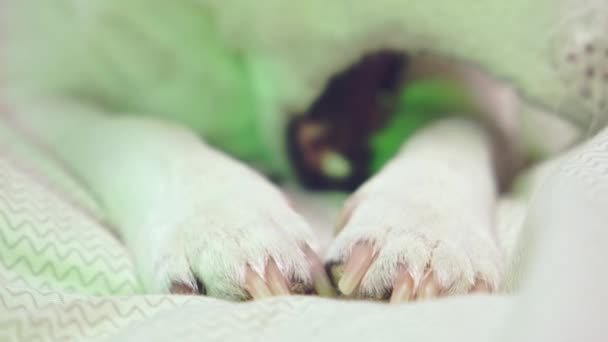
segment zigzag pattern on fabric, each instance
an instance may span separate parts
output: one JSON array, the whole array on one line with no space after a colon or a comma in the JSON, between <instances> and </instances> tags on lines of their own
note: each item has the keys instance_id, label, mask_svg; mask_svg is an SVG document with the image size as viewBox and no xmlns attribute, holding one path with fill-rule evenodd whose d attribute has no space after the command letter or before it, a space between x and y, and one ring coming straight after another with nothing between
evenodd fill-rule
<instances>
[{"instance_id":1,"label":"zigzag pattern on fabric","mask_svg":"<svg viewBox=\"0 0 608 342\"><path fill-rule=\"evenodd\" d=\"M18 168L12 166L10 162L0 156L0 266L0 278L12 281L18 280L25 285L68 291L75 290L93 294L136 294L140 288L136 277L133 263L126 251L114 237L87 217L73 210L32 178L20 173Z\"/></svg>"}]
</instances>

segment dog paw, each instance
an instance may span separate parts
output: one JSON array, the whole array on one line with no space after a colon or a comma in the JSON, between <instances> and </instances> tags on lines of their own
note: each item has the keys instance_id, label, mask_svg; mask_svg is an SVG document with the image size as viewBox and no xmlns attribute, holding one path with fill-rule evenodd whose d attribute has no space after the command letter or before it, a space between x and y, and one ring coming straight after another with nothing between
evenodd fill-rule
<instances>
[{"instance_id":1,"label":"dog paw","mask_svg":"<svg viewBox=\"0 0 608 342\"><path fill-rule=\"evenodd\" d=\"M316 293L325 296L333 296L333 290L320 260L313 250L314 242L309 227L288 205L284 199L245 195L240 198L202 207L195 214L178 225L171 225L164 229L156 229L154 233L140 239L141 243L135 249L146 287L155 292L182 294L204 294L215 297L238 300L263 298L267 296Z\"/></svg>"},{"instance_id":2,"label":"dog paw","mask_svg":"<svg viewBox=\"0 0 608 342\"><path fill-rule=\"evenodd\" d=\"M354 197L346 207L341 232L330 250L326 267L336 286L342 294L361 298L388 299L392 302L398 302L474 292L489 292L499 288L501 255L489 227L482 227L482 222L465 210L458 214L451 210L431 201L416 202L403 196L388 193Z\"/></svg>"}]
</instances>

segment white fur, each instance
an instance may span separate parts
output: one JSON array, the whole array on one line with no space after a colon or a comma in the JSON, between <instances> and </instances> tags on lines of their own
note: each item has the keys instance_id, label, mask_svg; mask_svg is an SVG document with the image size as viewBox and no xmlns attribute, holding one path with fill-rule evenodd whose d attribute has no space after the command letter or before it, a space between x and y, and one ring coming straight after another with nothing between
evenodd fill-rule
<instances>
[{"instance_id":1,"label":"white fur","mask_svg":"<svg viewBox=\"0 0 608 342\"><path fill-rule=\"evenodd\" d=\"M428 270L433 270L442 286L457 294L468 290L477 278L485 280L495 288L499 285L501 257L495 241L494 226L494 207L497 196L494 183L490 144L481 127L464 119L455 118L439 121L424 129L405 144L399 155L376 176L370 180L356 193L351 203L352 215L330 251L329 260L342 260L348 256L353 245L360 241L368 241L373 243L378 254L375 262L361 284L361 292L378 296L386 289L392 288L393 276L400 265L406 266L417 284Z\"/></svg>"},{"instance_id":2,"label":"white fur","mask_svg":"<svg viewBox=\"0 0 608 342\"><path fill-rule=\"evenodd\" d=\"M84 106L53 101L14 107L21 116L12 121L26 133L50 145L60 158L67 162L99 199L107 213L110 222L134 254L146 287L152 292L166 292L172 280L194 285L195 274L204 284L208 294L219 297L238 298L243 297L244 270L247 264L263 275L265 263L272 256L285 276L305 282L310 282L308 262L300 249L305 243L317 249L314 237L306 223L289 206L285 197L265 179L240 163L230 159L205 145L189 131L161 122L149 119L108 116Z\"/></svg>"}]
</instances>

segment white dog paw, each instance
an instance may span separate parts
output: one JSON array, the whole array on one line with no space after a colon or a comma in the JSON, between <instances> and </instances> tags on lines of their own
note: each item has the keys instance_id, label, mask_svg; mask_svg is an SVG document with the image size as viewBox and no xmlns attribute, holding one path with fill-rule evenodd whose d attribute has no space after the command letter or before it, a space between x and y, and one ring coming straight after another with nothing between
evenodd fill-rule
<instances>
[{"instance_id":1,"label":"white dog paw","mask_svg":"<svg viewBox=\"0 0 608 342\"><path fill-rule=\"evenodd\" d=\"M480 223L470 212L465 211L455 216L453 211L428 201L418 202L399 196L377 194L352 200L346 211L342 230L330 251L326 268L342 294L375 299L389 299L396 302L481 291L485 292L497 290L501 276L501 254L488 227L479 227Z\"/></svg>"},{"instance_id":2,"label":"white dog paw","mask_svg":"<svg viewBox=\"0 0 608 342\"><path fill-rule=\"evenodd\" d=\"M160 293L194 294L199 293L215 297L240 300L252 298L257 299L269 296L278 295L317 293L321 295L332 295L332 288L320 260L313 250L314 242L308 226L297 214L292 211L284 200L277 200L269 206L264 196L244 196L229 203L222 201L218 204L206 206L180 224L142 238L135 250L145 283L149 289Z\"/></svg>"}]
</instances>

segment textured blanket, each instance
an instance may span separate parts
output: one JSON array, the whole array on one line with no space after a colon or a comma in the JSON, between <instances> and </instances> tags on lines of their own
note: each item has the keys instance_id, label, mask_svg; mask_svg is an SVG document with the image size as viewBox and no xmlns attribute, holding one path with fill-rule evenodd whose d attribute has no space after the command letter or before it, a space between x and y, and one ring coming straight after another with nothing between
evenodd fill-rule
<instances>
[{"instance_id":1,"label":"textured blanket","mask_svg":"<svg viewBox=\"0 0 608 342\"><path fill-rule=\"evenodd\" d=\"M607 339L608 287L608 199L608 130L563 157L552 173L544 178L530 201L526 223L516 255L511 277L519 283L512 294L467 296L412 304L390 305L382 303L321 299L313 297L278 297L256 302L232 303L204 297L143 295L132 260L117 238L104 225L103 211L87 191L46 152L25 139L0 119L0 341L67 341L96 340L119 341L215 341L332 340L485 341L496 340L599 341ZM501 225L520 225L522 218L512 212L522 213L507 204L503 216L499 215ZM513 205L526 205L514 200Z\"/></svg>"}]
</instances>

